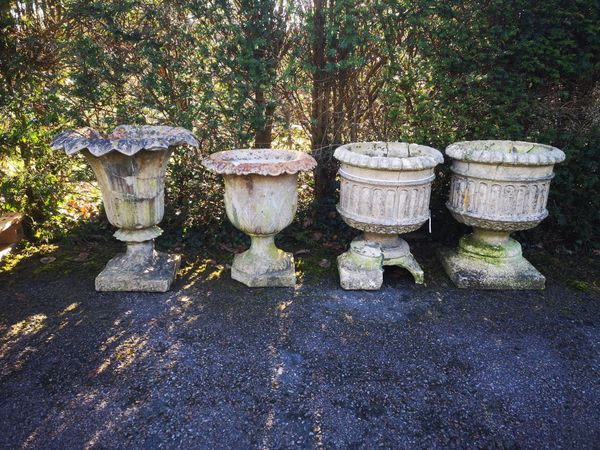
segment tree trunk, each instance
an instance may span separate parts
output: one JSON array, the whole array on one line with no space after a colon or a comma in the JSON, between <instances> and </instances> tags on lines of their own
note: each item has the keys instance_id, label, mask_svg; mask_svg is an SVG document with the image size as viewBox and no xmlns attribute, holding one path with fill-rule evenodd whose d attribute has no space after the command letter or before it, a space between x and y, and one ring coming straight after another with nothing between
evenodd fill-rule
<instances>
[{"instance_id":1,"label":"tree trunk","mask_svg":"<svg viewBox=\"0 0 600 450\"><path fill-rule=\"evenodd\" d=\"M330 121L330 106L332 90L332 75L326 71L326 59L325 0L314 0L313 19L312 53L311 57L314 68L312 83L311 126L311 143L313 154L318 163L314 171L315 185L315 199L317 203L322 205L333 199L335 192L335 176L337 169L332 154L336 144L331 142L328 133L328 128Z\"/></svg>"},{"instance_id":2,"label":"tree trunk","mask_svg":"<svg viewBox=\"0 0 600 450\"><path fill-rule=\"evenodd\" d=\"M255 130L254 144L253 148L271 148L272 140L273 116L275 111L275 107L272 103L267 104L263 89L256 89L255 94L255 101L259 109L263 115L262 126Z\"/></svg>"}]
</instances>

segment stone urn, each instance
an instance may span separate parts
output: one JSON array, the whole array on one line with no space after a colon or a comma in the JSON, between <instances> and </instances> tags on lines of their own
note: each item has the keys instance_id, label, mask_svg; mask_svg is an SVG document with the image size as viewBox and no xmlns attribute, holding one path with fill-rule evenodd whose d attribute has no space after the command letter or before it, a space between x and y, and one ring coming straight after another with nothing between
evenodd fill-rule
<instances>
[{"instance_id":1,"label":"stone urn","mask_svg":"<svg viewBox=\"0 0 600 450\"><path fill-rule=\"evenodd\" d=\"M90 128L66 131L56 136L52 142L52 149L64 148L69 155L81 152L93 169L101 191L104 205L110 223L119 229L113 236L127 244L126 252L111 259L95 281L96 291L139 291L162 292L167 291L175 277L180 261L179 255L169 255L158 252L154 249L154 239L163 233L157 225L162 220L164 212L164 186L167 164L174 147L182 145L199 146L191 131L180 128L161 126L142 126L120 125L107 137Z\"/></svg>"},{"instance_id":2,"label":"stone urn","mask_svg":"<svg viewBox=\"0 0 600 450\"><path fill-rule=\"evenodd\" d=\"M273 237L292 222L297 208L297 177L299 172L312 170L316 165L316 161L309 155L300 151L265 149L240 149L215 153L202 161L205 168L224 177L225 191L224 199L227 215L232 224L251 237L251 247L245 252L235 255L231 270L232 278L250 287L287 287L294 286L296 281L293 255L276 248Z\"/></svg>"},{"instance_id":3,"label":"stone urn","mask_svg":"<svg viewBox=\"0 0 600 450\"><path fill-rule=\"evenodd\" d=\"M410 271L417 283L424 283L423 271L411 253L407 242L397 235L419 229L430 217L429 204L435 165L443 163L443 156L438 150L422 145L394 142L367 142L346 144L337 148L333 156L340 161L340 199L337 209L343 219L349 226L364 231L362 235L353 240L348 251L338 257L338 266L342 288L352 290L378 290L383 281L383 265L393 265L403 267Z\"/></svg>"},{"instance_id":4,"label":"stone urn","mask_svg":"<svg viewBox=\"0 0 600 450\"><path fill-rule=\"evenodd\" d=\"M446 272L457 286L463 288L508 289L544 289L545 279L522 255L521 245L509 236L511 232L533 228L549 215L546 207L554 164L562 162L566 156L561 150L547 145L514 141L492 141L480 141L458 142L447 147L446 154L452 158L452 176L449 199L446 205L456 220L474 228L473 232L461 238L457 250L440 250L440 257Z\"/></svg>"}]
</instances>

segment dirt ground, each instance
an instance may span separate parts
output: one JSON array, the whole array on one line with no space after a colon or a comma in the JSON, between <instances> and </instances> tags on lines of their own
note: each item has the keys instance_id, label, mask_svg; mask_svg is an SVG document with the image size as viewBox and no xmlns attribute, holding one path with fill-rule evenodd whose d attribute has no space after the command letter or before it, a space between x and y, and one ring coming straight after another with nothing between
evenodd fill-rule
<instances>
[{"instance_id":1,"label":"dirt ground","mask_svg":"<svg viewBox=\"0 0 600 450\"><path fill-rule=\"evenodd\" d=\"M546 290L517 292L465 291L452 287L429 245L412 245L426 272L427 285L418 287L402 269L387 270L384 288L377 292L346 292L339 288L333 255L297 255L300 280L296 288L251 289L231 280L226 266L232 256L205 258L186 264L172 291L164 294L94 292L94 276L115 250L111 247L93 257L54 249L45 256L36 253L18 260L0 275L0 448L227 448L544 448L600 448L600 258L567 257L560 259L541 253L526 255L548 278Z\"/></svg>"}]
</instances>

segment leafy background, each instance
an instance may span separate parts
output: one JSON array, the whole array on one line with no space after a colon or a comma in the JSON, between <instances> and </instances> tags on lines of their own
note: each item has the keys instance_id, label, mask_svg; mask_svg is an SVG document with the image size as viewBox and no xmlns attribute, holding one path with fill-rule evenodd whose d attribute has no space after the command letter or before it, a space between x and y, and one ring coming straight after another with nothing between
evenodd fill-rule
<instances>
[{"instance_id":1,"label":"leafy background","mask_svg":"<svg viewBox=\"0 0 600 450\"><path fill-rule=\"evenodd\" d=\"M73 234L110 231L103 214L93 176L83 160L49 150L49 140L62 129L86 125L108 130L120 123L172 124L192 129L202 145L199 151L179 149L170 162L167 192L166 239L185 246L216 245L226 235L240 246L244 238L233 232L224 214L219 180L203 171L199 163L206 153L238 147L286 147L312 152L319 162L318 170L302 179L299 219L289 232L305 242L344 242L350 232L334 213L337 186L332 151L342 143L365 140L412 141L442 149L454 141L473 139L520 139L552 144L564 150L568 159L556 169L549 204L550 216L541 226L518 237L526 242L574 251L593 251L600 248L600 112L600 5L599 1L467 0L442 1L359 0L122 0L116 1L28 0L0 2L0 211L23 211L29 240L48 243ZM432 199L434 239L456 237L457 226L443 206L447 193L448 167L440 167Z\"/></svg>"}]
</instances>

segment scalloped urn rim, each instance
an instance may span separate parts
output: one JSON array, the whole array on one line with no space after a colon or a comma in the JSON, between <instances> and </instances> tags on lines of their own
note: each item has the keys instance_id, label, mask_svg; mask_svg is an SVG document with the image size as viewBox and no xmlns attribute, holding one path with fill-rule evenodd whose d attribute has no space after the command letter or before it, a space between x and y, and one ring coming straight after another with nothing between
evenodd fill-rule
<instances>
[{"instance_id":1,"label":"scalloped urn rim","mask_svg":"<svg viewBox=\"0 0 600 450\"><path fill-rule=\"evenodd\" d=\"M223 175L251 175L278 176L284 174L292 175L299 172L312 170L316 167L317 163L315 159L307 153L295 150L277 149L234 149L232 150L217 152L210 155L202 161L202 165L211 172Z\"/></svg>"},{"instance_id":2,"label":"scalloped urn rim","mask_svg":"<svg viewBox=\"0 0 600 450\"><path fill-rule=\"evenodd\" d=\"M432 168L444 161L443 154L436 149L424 145L402 142L389 142L374 141L370 142L361 142L345 144L337 148L334 153L334 157L341 162L352 166L373 169L398 171L422 170Z\"/></svg>"},{"instance_id":3,"label":"scalloped urn rim","mask_svg":"<svg viewBox=\"0 0 600 450\"><path fill-rule=\"evenodd\" d=\"M86 149L93 155L97 157L102 156L112 151L118 152L128 156L132 156L143 150L155 151L166 150L171 147L185 145L198 148L199 144L196 138L191 131L181 127L142 125L118 125L110 134L105 135L90 127L86 127L70 130L66 130L54 137L51 143L51 149L56 150L63 148L68 155L72 155Z\"/></svg>"},{"instance_id":4,"label":"scalloped urn rim","mask_svg":"<svg viewBox=\"0 0 600 450\"><path fill-rule=\"evenodd\" d=\"M468 162L474 162L486 164L499 164L523 166L544 166L553 165L564 161L565 157L565 153L561 150L555 147L549 145L523 141L499 140L476 140L472 141L463 141L454 143L448 146L445 150L446 155L456 160Z\"/></svg>"}]
</instances>

